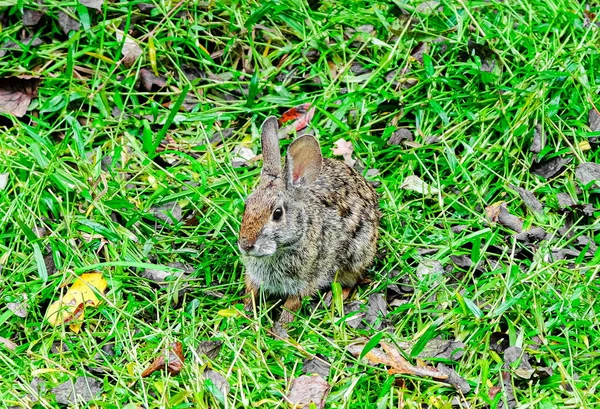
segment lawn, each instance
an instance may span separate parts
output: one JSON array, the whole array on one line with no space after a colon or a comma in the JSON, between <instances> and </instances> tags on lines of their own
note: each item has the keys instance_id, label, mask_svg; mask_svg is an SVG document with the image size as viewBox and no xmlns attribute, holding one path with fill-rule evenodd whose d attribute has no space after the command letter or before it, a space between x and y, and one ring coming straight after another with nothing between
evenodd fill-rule
<instances>
[{"instance_id":1,"label":"lawn","mask_svg":"<svg viewBox=\"0 0 600 409\"><path fill-rule=\"evenodd\" d=\"M597 408L600 392L600 249L600 3L572 1L323 1L315 0L132 2L101 0L0 0L0 407L23 408L243 408L247 407L406 408ZM346 161L377 187L382 215L378 253L366 279L344 301L339 286L334 284L330 303L325 292L305 300L294 321L284 327L276 324L277 300L262 294L255 311L244 312L244 271L236 241L246 198L258 184L261 166L260 125L266 117L294 109L281 142L283 154L301 127L293 112L315 109L307 129L318 138L324 156ZM68 303L72 309L56 314L57 302Z\"/></svg>"}]
</instances>

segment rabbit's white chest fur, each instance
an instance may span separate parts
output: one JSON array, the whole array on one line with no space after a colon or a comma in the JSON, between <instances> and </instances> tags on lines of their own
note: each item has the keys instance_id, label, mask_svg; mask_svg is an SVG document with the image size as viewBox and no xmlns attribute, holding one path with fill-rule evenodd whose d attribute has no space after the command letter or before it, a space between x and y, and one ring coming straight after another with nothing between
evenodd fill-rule
<instances>
[{"instance_id":1,"label":"rabbit's white chest fur","mask_svg":"<svg viewBox=\"0 0 600 409\"><path fill-rule=\"evenodd\" d=\"M308 288L308 283L306 278L297 277L289 272L298 266L293 263L285 263L286 258L281 259L248 257L245 261L248 275L253 284L267 293L279 295L283 296L303 294ZM324 287L330 283L330 280L325 274L319 278L317 288Z\"/></svg>"}]
</instances>

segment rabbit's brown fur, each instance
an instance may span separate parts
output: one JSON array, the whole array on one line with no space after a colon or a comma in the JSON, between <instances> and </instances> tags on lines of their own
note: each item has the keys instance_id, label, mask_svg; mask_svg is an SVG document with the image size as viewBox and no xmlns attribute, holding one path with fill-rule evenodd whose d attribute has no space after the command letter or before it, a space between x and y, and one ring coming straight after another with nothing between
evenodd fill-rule
<instances>
[{"instance_id":1,"label":"rabbit's brown fur","mask_svg":"<svg viewBox=\"0 0 600 409\"><path fill-rule=\"evenodd\" d=\"M288 149L285 168L281 169L277 132L277 123L275 117L269 117L262 126L263 157L264 161L260 184L247 199L239 237L239 245L246 268L246 291L254 297L260 288L268 293L288 297L284 307L294 312L301 306L301 298L312 295L318 290L327 287L335 280L345 287L353 287L371 263L375 255L380 214L376 192L361 175L341 161L322 158L318 143L314 137L306 135L295 140ZM294 318L291 312L283 311L280 321L289 321Z\"/></svg>"}]
</instances>

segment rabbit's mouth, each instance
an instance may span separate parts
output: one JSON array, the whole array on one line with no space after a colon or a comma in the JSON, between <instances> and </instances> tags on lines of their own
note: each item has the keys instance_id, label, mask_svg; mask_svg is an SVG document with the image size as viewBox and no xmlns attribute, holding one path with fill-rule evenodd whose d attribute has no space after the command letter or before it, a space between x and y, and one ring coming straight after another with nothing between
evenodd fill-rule
<instances>
[{"instance_id":1,"label":"rabbit's mouth","mask_svg":"<svg viewBox=\"0 0 600 409\"><path fill-rule=\"evenodd\" d=\"M269 257L273 255L277 252L277 244L273 241L269 241L267 242L258 242L251 246L245 246L248 248L244 248L244 247L238 243L238 246L243 256L248 257L262 258Z\"/></svg>"}]
</instances>

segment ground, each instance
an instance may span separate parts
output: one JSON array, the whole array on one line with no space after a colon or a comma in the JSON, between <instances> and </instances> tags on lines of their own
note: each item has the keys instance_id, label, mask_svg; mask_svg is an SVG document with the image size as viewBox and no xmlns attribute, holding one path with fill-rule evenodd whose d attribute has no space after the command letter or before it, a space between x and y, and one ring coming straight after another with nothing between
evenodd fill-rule
<instances>
[{"instance_id":1,"label":"ground","mask_svg":"<svg viewBox=\"0 0 600 409\"><path fill-rule=\"evenodd\" d=\"M451 1L401 2L367 1L191 1L147 3L93 0L40 2L8 0L0 4L0 184L0 400L5 407L205 408L288 407L314 393L313 406L332 408L513 408L581 408L597 406L600 377L599 295L600 138L600 31L598 2L557 1ZM317 136L324 155L349 162L376 186L383 214L378 254L367 278L344 302L337 286L329 308L321 295L305 300L294 322L281 329L272 322L275 300L263 300L253 313L243 312L243 269L236 242L245 198L257 183L261 168L259 126L268 115L280 115L296 106L281 146L287 147L304 119L303 110L315 109L307 128ZM74 304L63 316L49 313L57 301ZM141 374L160 356L171 363L150 373Z\"/></svg>"}]
</instances>

